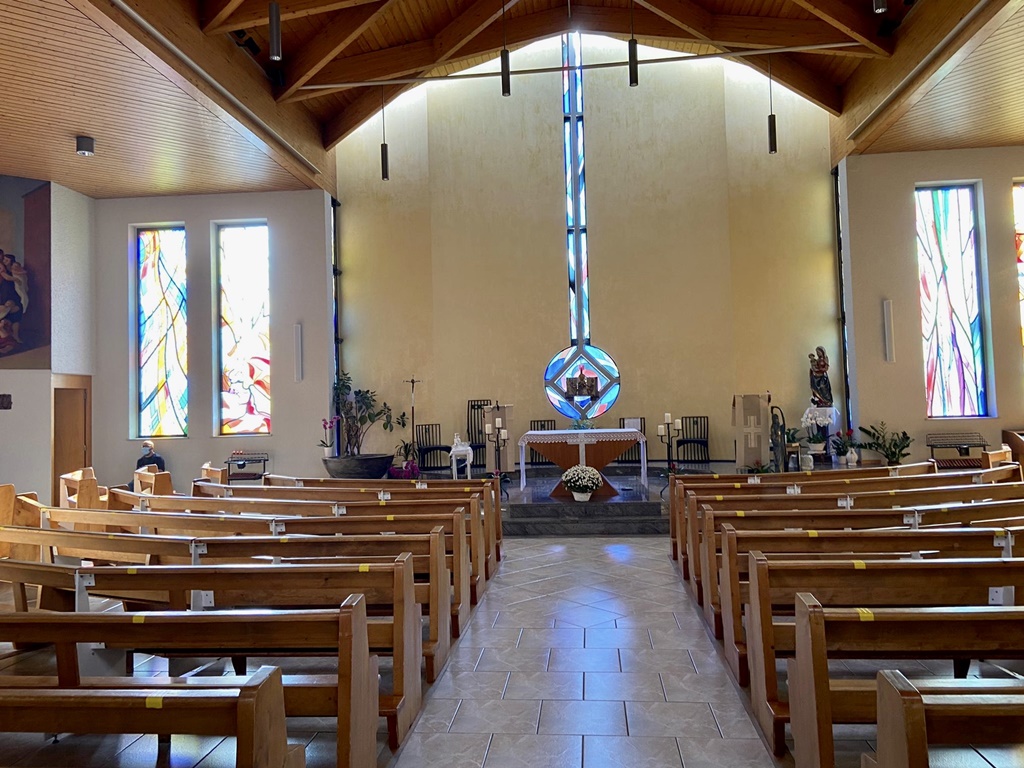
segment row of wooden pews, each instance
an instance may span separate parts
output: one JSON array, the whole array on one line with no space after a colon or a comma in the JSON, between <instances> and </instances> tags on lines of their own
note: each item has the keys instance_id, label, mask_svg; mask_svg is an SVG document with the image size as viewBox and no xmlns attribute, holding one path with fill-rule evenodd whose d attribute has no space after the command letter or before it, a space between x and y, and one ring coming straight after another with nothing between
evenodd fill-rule
<instances>
[{"instance_id":1,"label":"row of wooden pews","mask_svg":"<svg viewBox=\"0 0 1024 768\"><path fill-rule=\"evenodd\" d=\"M207 733L178 711L217 699L250 697L254 685L283 690L280 707L260 709L260 735L283 734L285 715L338 718L338 765L359 768L375 765L377 714L387 719L390 748L396 749L408 733L422 701L421 667L429 683L443 670L453 638L462 634L501 557L499 488L490 480L410 484L406 481L323 481L319 479L270 477L266 486L228 486L207 466L188 497L169 493L170 477L151 468L136 472L133 489L99 486L90 468L62 477L61 507L42 506L33 494L16 494L11 486L0 486L0 580L12 584L16 612L0 615L0 640L21 647L56 643L58 674L52 678L0 677L0 695L45 699L125 695L109 728L149 733ZM173 674L167 678L123 677L125 654L137 651L169 657ZM289 657L310 655L336 658L337 674L297 674L286 671ZM259 747L255 764L240 756L238 765L301 765L302 756L284 745ZM235 674L211 677L192 674L195 659L230 658ZM131 715L132 701L166 702L173 724L167 727L154 712ZM285 671L259 669L251 683L247 659L279 659ZM76 731L83 721L69 716L48 726L50 731ZM378 683L377 655L391 657L394 673ZM118 601L126 613L93 613L102 602ZM217 725L227 736L242 732Z\"/></svg>"},{"instance_id":2,"label":"row of wooden pews","mask_svg":"<svg viewBox=\"0 0 1024 768\"><path fill-rule=\"evenodd\" d=\"M928 766L927 743L1024 743L1019 730L1024 684L1021 680L966 678L972 659L1024 659L1024 608L1016 608L1016 596L1024 591L1024 489L1020 465L1010 462L1008 452L989 452L981 471L937 473L931 464L756 477L696 475L676 476L670 479L671 553L703 610L710 631L723 642L723 653L739 684L748 686L752 713L777 756L786 753L786 724L790 725L796 768L834 768L833 725L880 723L877 754L864 756L864 766ZM951 677L908 681L898 672L884 669L875 680L834 676L839 659L904 659L954 661ZM945 732L934 733L932 718Z\"/></svg>"}]
</instances>

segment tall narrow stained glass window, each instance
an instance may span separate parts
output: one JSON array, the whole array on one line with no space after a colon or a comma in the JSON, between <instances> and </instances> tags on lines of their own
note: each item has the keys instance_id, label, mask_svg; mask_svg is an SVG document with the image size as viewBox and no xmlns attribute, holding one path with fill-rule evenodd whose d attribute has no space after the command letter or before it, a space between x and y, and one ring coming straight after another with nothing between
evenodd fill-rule
<instances>
[{"instance_id":1,"label":"tall narrow stained glass window","mask_svg":"<svg viewBox=\"0 0 1024 768\"><path fill-rule=\"evenodd\" d=\"M270 345L269 308L269 253L268 228L266 224L224 225L218 228L218 259L220 335L220 433L224 435L239 434L270 434L271 428Z\"/></svg>"},{"instance_id":2,"label":"tall narrow stained glass window","mask_svg":"<svg viewBox=\"0 0 1024 768\"><path fill-rule=\"evenodd\" d=\"M981 305L982 301L977 236L976 191L973 185L920 188L916 190L917 238L927 411L927 417L987 416L986 377Z\"/></svg>"},{"instance_id":3,"label":"tall narrow stained glass window","mask_svg":"<svg viewBox=\"0 0 1024 768\"><path fill-rule=\"evenodd\" d=\"M1022 337L1022 343L1024 343L1024 183L1015 183L1012 190L1015 225L1015 240L1018 286L1018 297L1021 317Z\"/></svg>"},{"instance_id":4,"label":"tall narrow stained glass window","mask_svg":"<svg viewBox=\"0 0 1024 768\"><path fill-rule=\"evenodd\" d=\"M137 377L138 405L137 437L187 436L188 426L186 236L183 227L137 229L137 295L138 320L137 335L138 362Z\"/></svg>"}]
</instances>

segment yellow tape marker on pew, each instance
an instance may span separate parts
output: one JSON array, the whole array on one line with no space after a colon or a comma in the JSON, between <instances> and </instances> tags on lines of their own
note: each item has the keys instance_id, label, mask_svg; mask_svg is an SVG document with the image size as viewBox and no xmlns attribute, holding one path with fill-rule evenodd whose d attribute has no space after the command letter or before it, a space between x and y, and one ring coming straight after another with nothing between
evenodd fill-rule
<instances>
[{"instance_id":1,"label":"yellow tape marker on pew","mask_svg":"<svg viewBox=\"0 0 1024 768\"><path fill-rule=\"evenodd\" d=\"M738 489L742 488L742 485L739 483L734 483L733 487L736 489Z\"/></svg>"},{"instance_id":2,"label":"yellow tape marker on pew","mask_svg":"<svg viewBox=\"0 0 1024 768\"><path fill-rule=\"evenodd\" d=\"M866 563L862 560L853 560L854 570L861 570L866 569Z\"/></svg>"},{"instance_id":3,"label":"yellow tape marker on pew","mask_svg":"<svg viewBox=\"0 0 1024 768\"><path fill-rule=\"evenodd\" d=\"M382 506L386 505L386 501L382 500L380 500L379 503L380 506Z\"/></svg>"},{"instance_id":4,"label":"yellow tape marker on pew","mask_svg":"<svg viewBox=\"0 0 1024 768\"><path fill-rule=\"evenodd\" d=\"M279 542L282 543L282 544L287 542L288 541L288 537L286 536L284 536L279 538Z\"/></svg>"},{"instance_id":5,"label":"yellow tape marker on pew","mask_svg":"<svg viewBox=\"0 0 1024 768\"><path fill-rule=\"evenodd\" d=\"M151 697L146 697L145 702L146 709L162 709L163 697L157 696L149 696Z\"/></svg>"},{"instance_id":6,"label":"yellow tape marker on pew","mask_svg":"<svg viewBox=\"0 0 1024 768\"><path fill-rule=\"evenodd\" d=\"M894 496L896 495L896 491L895 490L891 490L888 492L890 496Z\"/></svg>"},{"instance_id":7,"label":"yellow tape marker on pew","mask_svg":"<svg viewBox=\"0 0 1024 768\"><path fill-rule=\"evenodd\" d=\"M370 568L369 564L360 564L358 570L359 572L364 573L369 572Z\"/></svg>"},{"instance_id":8,"label":"yellow tape marker on pew","mask_svg":"<svg viewBox=\"0 0 1024 768\"><path fill-rule=\"evenodd\" d=\"M128 568L127 570L127 574L130 575L136 575L137 573L137 569L135 568Z\"/></svg>"},{"instance_id":9,"label":"yellow tape marker on pew","mask_svg":"<svg viewBox=\"0 0 1024 768\"><path fill-rule=\"evenodd\" d=\"M717 474L713 474L712 477L714 479L719 479L720 475L716 473Z\"/></svg>"},{"instance_id":10,"label":"yellow tape marker on pew","mask_svg":"<svg viewBox=\"0 0 1024 768\"><path fill-rule=\"evenodd\" d=\"M735 513L737 517L745 517L745 511L739 510L738 509Z\"/></svg>"},{"instance_id":11,"label":"yellow tape marker on pew","mask_svg":"<svg viewBox=\"0 0 1024 768\"><path fill-rule=\"evenodd\" d=\"M132 624L143 624L145 621L145 616L136 614L132 618Z\"/></svg>"},{"instance_id":12,"label":"yellow tape marker on pew","mask_svg":"<svg viewBox=\"0 0 1024 768\"><path fill-rule=\"evenodd\" d=\"M471 492L472 490L472 488L468 487L464 487L463 490L463 492Z\"/></svg>"},{"instance_id":13,"label":"yellow tape marker on pew","mask_svg":"<svg viewBox=\"0 0 1024 768\"><path fill-rule=\"evenodd\" d=\"M813 538L818 537L818 531L816 530L807 530L807 533L808 537Z\"/></svg>"},{"instance_id":14,"label":"yellow tape marker on pew","mask_svg":"<svg viewBox=\"0 0 1024 768\"><path fill-rule=\"evenodd\" d=\"M390 514L386 516L386 520L389 521L394 521L394 517L396 517L392 514Z\"/></svg>"},{"instance_id":15,"label":"yellow tape marker on pew","mask_svg":"<svg viewBox=\"0 0 1024 768\"><path fill-rule=\"evenodd\" d=\"M845 484L849 485L851 481L849 480L851 479L845 479L844 482Z\"/></svg>"},{"instance_id":16,"label":"yellow tape marker on pew","mask_svg":"<svg viewBox=\"0 0 1024 768\"><path fill-rule=\"evenodd\" d=\"M856 608L861 621L873 621L874 617L873 612L868 609L862 608Z\"/></svg>"},{"instance_id":17,"label":"yellow tape marker on pew","mask_svg":"<svg viewBox=\"0 0 1024 768\"><path fill-rule=\"evenodd\" d=\"M721 495L716 495L715 497L716 501L720 502L724 500L724 497Z\"/></svg>"}]
</instances>

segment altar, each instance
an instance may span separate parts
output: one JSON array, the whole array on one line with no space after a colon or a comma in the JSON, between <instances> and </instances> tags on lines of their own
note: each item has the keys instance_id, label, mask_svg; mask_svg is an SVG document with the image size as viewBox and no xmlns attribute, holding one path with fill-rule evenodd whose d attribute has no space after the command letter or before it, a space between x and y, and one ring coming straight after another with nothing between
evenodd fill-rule
<instances>
[{"instance_id":1,"label":"altar","mask_svg":"<svg viewBox=\"0 0 1024 768\"><path fill-rule=\"evenodd\" d=\"M526 452L528 446L554 463L564 471L577 464L587 465L600 471L634 445L639 444L640 456L641 484L647 486L646 437L637 429L594 429L574 430L562 430L528 431L517 441L520 449L520 491L526 490ZM605 484L593 493L593 497L609 497L619 494L607 478L602 475ZM560 482L551 496L572 496Z\"/></svg>"}]
</instances>

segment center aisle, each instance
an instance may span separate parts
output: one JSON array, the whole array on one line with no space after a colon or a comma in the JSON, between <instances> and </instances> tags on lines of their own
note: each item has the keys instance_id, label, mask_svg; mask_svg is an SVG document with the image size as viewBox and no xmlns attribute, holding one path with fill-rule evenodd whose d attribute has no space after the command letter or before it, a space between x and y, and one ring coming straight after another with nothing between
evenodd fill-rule
<instances>
[{"instance_id":1,"label":"center aisle","mask_svg":"<svg viewBox=\"0 0 1024 768\"><path fill-rule=\"evenodd\" d=\"M395 768L537 768L635 768L772 768L775 764L757 734L740 696L706 631L703 620L667 556L664 537L620 539L590 538L505 538L505 559L475 612L469 630L453 650L446 671L426 693L423 710L408 741L389 765Z\"/></svg>"}]
</instances>

